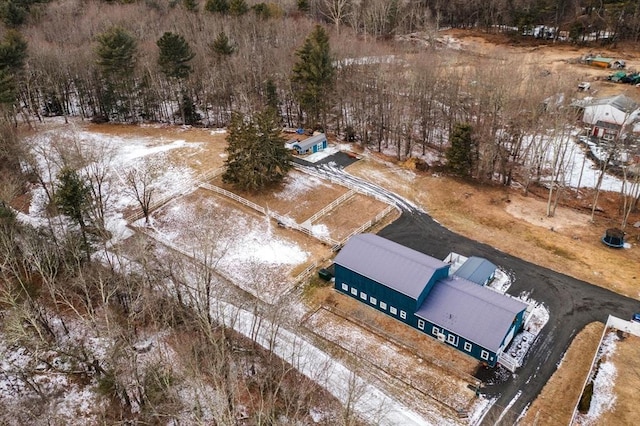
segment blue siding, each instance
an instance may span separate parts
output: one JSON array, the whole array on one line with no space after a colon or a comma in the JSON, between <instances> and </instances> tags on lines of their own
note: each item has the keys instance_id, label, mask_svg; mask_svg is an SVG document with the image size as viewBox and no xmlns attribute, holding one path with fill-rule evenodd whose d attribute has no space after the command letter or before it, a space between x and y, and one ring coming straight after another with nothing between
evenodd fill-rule
<instances>
[{"instance_id":1,"label":"blue siding","mask_svg":"<svg viewBox=\"0 0 640 426\"><path fill-rule=\"evenodd\" d=\"M434 327L438 328L439 332L445 335L445 339L444 343L481 361L492 367L496 365L497 361L497 356L495 352L490 351L447 330L437 325L425 320L423 320L425 324L424 329L421 329L416 325L417 329L433 338L437 338L434 334L433 329ZM483 351L484 351L487 359L483 358ZM449 340L453 338L453 343ZM416 323L418 319L416 316ZM464 346L466 342L467 347Z\"/></svg>"},{"instance_id":2,"label":"blue siding","mask_svg":"<svg viewBox=\"0 0 640 426\"><path fill-rule=\"evenodd\" d=\"M437 338L433 333L433 327L437 327L440 332L445 335L444 343L493 367L497 362L496 353L488 350L438 325L419 318L414 315L416 304L415 300L339 265L335 263L335 289L344 294L351 297L416 329L433 338ZM522 325L523 312L516 317L514 324L518 328ZM392 306L397 309L396 315L391 313ZM419 327L419 321L424 321L424 328ZM401 318L401 311L405 311L405 318ZM386 304L385 308L381 308L381 302ZM484 351L486 358L482 357ZM346 290L343 285L347 286Z\"/></svg>"},{"instance_id":3,"label":"blue siding","mask_svg":"<svg viewBox=\"0 0 640 426\"><path fill-rule=\"evenodd\" d=\"M355 272L338 264L334 264L335 271L335 289L402 322L433 338L437 338L433 332L433 328L437 327L440 333L444 334L445 338L444 343L493 367L497 362L497 356L495 352L489 350L450 331L438 325L417 317L414 314L435 283L448 275L449 264L437 270L419 297L418 301ZM522 326L525 311L523 309L514 319L513 326L517 332ZM392 307L397 309L395 315L391 311ZM404 318L402 318L401 312L404 312ZM420 327L422 321L424 322L424 326ZM503 337L507 338L508 333Z\"/></svg>"},{"instance_id":4,"label":"blue siding","mask_svg":"<svg viewBox=\"0 0 640 426\"><path fill-rule=\"evenodd\" d=\"M335 263L335 289L341 292L397 319L416 328L416 320L414 314L416 308L414 299L378 283ZM397 314L391 314L392 307L397 309ZM405 312L405 318L400 317L401 310ZM343 284L347 285L349 289L343 289ZM386 307L382 307L380 302L386 303ZM352 289L356 289L357 294L352 293ZM366 302L363 297L362 293L366 294ZM373 296L375 303L371 299Z\"/></svg>"}]
</instances>

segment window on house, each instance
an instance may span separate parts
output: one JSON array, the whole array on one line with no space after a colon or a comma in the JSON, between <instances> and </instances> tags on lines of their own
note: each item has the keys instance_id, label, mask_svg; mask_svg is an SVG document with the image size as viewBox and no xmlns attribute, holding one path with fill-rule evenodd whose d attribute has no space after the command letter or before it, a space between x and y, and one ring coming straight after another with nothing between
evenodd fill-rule
<instances>
[{"instance_id":1,"label":"window on house","mask_svg":"<svg viewBox=\"0 0 640 426\"><path fill-rule=\"evenodd\" d=\"M374 297L370 297L370 303L374 305L378 304L377 303L377 299Z\"/></svg>"},{"instance_id":2,"label":"window on house","mask_svg":"<svg viewBox=\"0 0 640 426\"><path fill-rule=\"evenodd\" d=\"M452 345L455 346L457 346L457 336L453 334L449 334L447 337L447 342Z\"/></svg>"},{"instance_id":3,"label":"window on house","mask_svg":"<svg viewBox=\"0 0 640 426\"><path fill-rule=\"evenodd\" d=\"M381 309L386 310L387 306L387 304L386 303L381 301L379 305Z\"/></svg>"},{"instance_id":4,"label":"window on house","mask_svg":"<svg viewBox=\"0 0 640 426\"><path fill-rule=\"evenodd\" d=\"M407 315L406 317L406 312L402 310L400 312L400 316L402 319L406 319Z\"/></svg>"},{"instance_id":5,"label":"window on house","mask_svg":"<svg viewBox=\"0 0 640 426\"><path fill-rule=\"evenodd\" d=\"M348 291L349 288L347 284L346 283L342 283L341 288L342 286L342 290L347 291Z\"/></svg>"},{"instance_id":6,"label":"window on house","mask_svg":"<svg viewBox=\"0 0 640 426\"><path fill-rule=\"evenodd\" d=\"M357 289L352 287L351 290L351 292L352 294L357 296L358 292L358 290Z\"/></svg>"},{"instance_id":7,"label":"window on house","mask_svg":"<svg viewBox=\"0 0 640 426\"><path fill-rule=\"evenodd\" d=\"M397 313L397 309L395 307L391 306L390 309L390 313L394 315L398 314Z\"/></svg>"},{"instance_id":8,"label":"window on house","mask_svg":"<svg viewBox=\"0 0 640 426\"><path fill-rule=\"evenodd\" d=\"M425 323L424 320L420 319L418 319L417 325L419 329L424 330Z\"/></svg>"},{"instance_id":9,"label":"window on house","mask_svg":"<svg viewBox=\"0 0 640 426\"><path fill-rule=\"evenodd\" d=\"M439 332L440 332L439 328L434 326L432 330L432 334L436 336L438 336Z\"/></svg>"},{"instance_id":10,"label":"window on house","mask_svg":"<svg viewBox=\"0 0 640 426\"><path fill-rule=\"evenodd\" d=\"M481 358L484 360L488 360L489 356L489 353L487 351L483 350L481 352Z\"/></svg>"},{"instance_id":11,"label":"window on house","mask_svg":"<svg viewBox=\"0 0 640 426\"><path fill-rule=\"evenodd\" d=\"M464 345L464 350L468 352L471 352L472 348L472 346L469 342L465 342Z\"/></svg>"},{"instance_id":12,"label":"window on house","mask_svg":"<svg viewBox=\"0 0 640 426\"><path fill-rule=\"evenodd\" d=\"M360 298L364 300L367 300L367 296L368 297L366 293L362 292L360 294Z\"/></svg>"}]
</instances>

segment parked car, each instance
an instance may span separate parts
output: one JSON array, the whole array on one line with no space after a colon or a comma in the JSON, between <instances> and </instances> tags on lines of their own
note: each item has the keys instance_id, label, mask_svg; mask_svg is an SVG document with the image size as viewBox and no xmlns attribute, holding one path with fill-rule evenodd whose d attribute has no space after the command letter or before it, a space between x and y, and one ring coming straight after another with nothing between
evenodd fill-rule
<instances>
[{"instance_id":1,"label":"parked car","mask_svg":"<svg viewBox=\"0 0 640 426\"><path fill-rule=\"evenodd\" d=\"M583 91L588 91L590 88L590 83L588 82L582 82L578 84L578 90Z\"/></svg>"},{"instance_id":2,"label":"parked car","mask_svg":"<svg viewBox=\"0 0 640 426\"><path fill-rule=\"evenodd\" d=\"M632 321L634 321L640 323L640 313L634 313L632 317Z\"/></svg>"}]
</instances>

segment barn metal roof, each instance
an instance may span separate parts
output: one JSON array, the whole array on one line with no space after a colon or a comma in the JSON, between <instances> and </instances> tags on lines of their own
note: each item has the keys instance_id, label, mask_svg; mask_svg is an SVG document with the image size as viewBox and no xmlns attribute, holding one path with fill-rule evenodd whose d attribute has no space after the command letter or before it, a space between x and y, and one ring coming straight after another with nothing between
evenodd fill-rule
<instances>
[{"instance_id":1,"label":"barn metal roof","mask_svg":"<svg viewBox=\"0 0 640 426\"><path fill-rule=\"evenodd\" d=\"M334 260L336 264L346 267L362 275L412 298L416 300L436 270L450 265L427 255L373 234L360 234L350 238L347 243L341 250Z\"/></svg>"},{"instance_id":2,"label":"barn metal roof","mask_svg":"<svg viewBox=\"0 0 640 426\"><path fill-rule=\"evenodd\" d=\"M485 281L490 278L497 268L494 264L483 258L473 256L469 258L456 270L455 275L480 285L484 285Z\"/></svg>"},{"instance_id":3,"label":"barn metal roof","mask_svg":"<svg viewBox=\"0 0 640 426\"><path fill-rule=\"evenodd\" d=\"M436 283L423 304L416 313L417 316L448 330L466 339L494 352L498 351L503 340L509 330L516 315L528 307L525 303L482 286L477 285L463 278L452 276Z\"/></svg>"},{"instance_id":4,"label":"barn metal roof","mask_svg":"<svg viewBox=\"0 0 640 426\"><path fill-rule=\"evenodd\" d=\"M638 104L632 99L623 94L620 94L615 96L603 98L595 99L585 103L585 107L603 105L609 105L621 111L626 113L630 113L638 109Z\"/></svg>"},{"instance_id":5,"label":"barn metal roof","mask_svg":"<svg viewBox=\"0 0 640 426\"><path fill-rule=\"evenodd\" d=\"M302 141L297 142L293 145L298 147L302 150L306 150L310 148L325 139L326 139L326 135L324 133L320 133L318 134L310 137Z\"/></svg>"}]
</instances>

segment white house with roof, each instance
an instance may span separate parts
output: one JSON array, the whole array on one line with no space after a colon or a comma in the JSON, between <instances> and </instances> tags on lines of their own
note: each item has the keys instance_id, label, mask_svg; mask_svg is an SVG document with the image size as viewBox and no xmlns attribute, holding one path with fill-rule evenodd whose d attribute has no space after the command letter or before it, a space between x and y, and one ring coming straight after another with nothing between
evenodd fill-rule
<instances>
[{"instance_id":1,"label":"white house with roof","mask_svg":"<svg viewBox=\"0 0 640 426\"><path fill-rule=\"evenodd\" d=\"M449 273L450 264L373 234L361 234L351 237L334 260L336 290L404 323L491 366L495 366L513 338L522 326L527 304L456 275Z\"/></svg>"},{"instance_id":2,"label":"white house with roof","mask_svg":"<svg viewBox=\"0 0 640 426\"><path fill-rule=\"evenodd\" d=\"M639 105L632 99L622 94L606 98L594 99L586 99L573 104L582 109L582 121L590 127L590 135L607 140L613 140L620 136L621 132L625 126L629 125L637 119Z\"/></svg>"}]
</instances>

